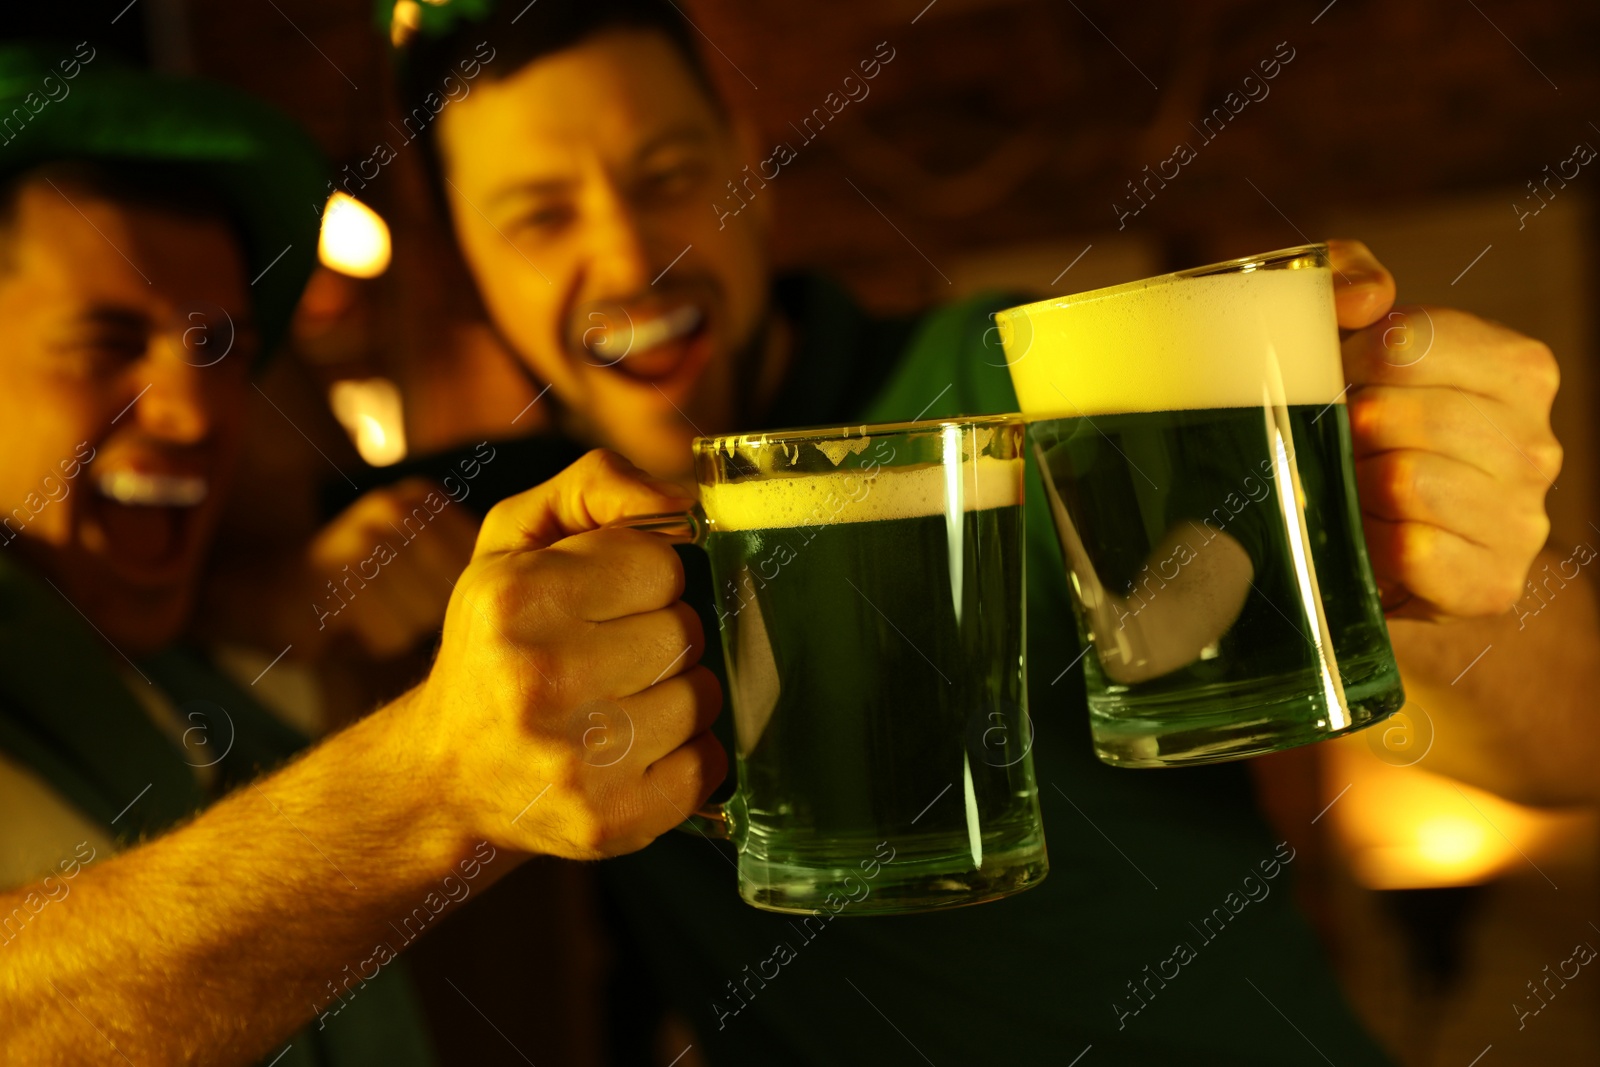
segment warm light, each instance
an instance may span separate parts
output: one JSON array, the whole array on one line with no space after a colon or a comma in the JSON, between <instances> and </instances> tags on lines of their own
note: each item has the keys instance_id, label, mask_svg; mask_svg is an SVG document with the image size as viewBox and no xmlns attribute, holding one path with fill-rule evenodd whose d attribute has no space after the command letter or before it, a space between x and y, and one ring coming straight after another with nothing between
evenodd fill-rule
<instances>
[{"instance_id":1,"label":"warm light","mask_svg":"<svg viewBox=\"0 0 1600 1067\"><path fill-rule=\"evenodd\" d=\"M318 250L320 261L329 268L358 278L371 278L380 275L388 267L391 257L391 241L388 227L382 218L368 206L342 192L335 192L329 197L323 216Z\"/></svg>"},{"instance_id":2,"label":"warm light","mask_svg":"<svg viewBox=\"0 0 1600 1067\"><path fill-rule=\"evenodd\" d=\"M388 466L400 461L406 454L402 400L395 382L382 378L360 380L346 379L333 384L329 396L332 410L351 438L363 460L373 466Z\"/></svg>"},{"instance_id":3,"label":"warm light","mask_svg":"<svg viewBox=\"0 0 1600 1067\"><path fill-rule=\"evenodd\" d=\"M1416 827L1416 843L1419 857L1443 869L1469 868L1487 845L1485 827L1458 816L1438 816L1427 820Z\"/></svg>"},{"instance_id":4,"label":"warm light","mask_svg":"<svg viewBox=\"0 0 1600 1067\"><path fill-rule=\"evenodd\" d=\"M364 458L370 453L380 453L387 454L390 448L390 440L381 423L371 415L363 412L357 415L358 430L357 437L364 447L360 448Z\"/></svg>"},{"instance_id":5,"label":"warm light","mask_svg":"<svg viewBox=\"0 0 1600 1067\"><path fill-rule=\"evenodd\" d=\"M1574 848L1587 849L1595 831L1595 815L1588 810L1558 811L1529 808L1425 770L1427 745L1411 745L1407 721L1396 718L1397 726L1381 726L1321 746L1329 818L1357 881L1371 889L1416 889L1478 884L1518 871L1538 879L1540 867Z\"/></svg>"},{"instance_id":6,"label":"warm light","mask_svg":"<svg viewBox=\"0 0 1600 1067\"><path fill-rule=\"evenodd\" d=\"M421 10L415 0L398 0L394 7L390 27L391 42L395 48L402 48L421 27Z\"/></svg>"}]
</instances>

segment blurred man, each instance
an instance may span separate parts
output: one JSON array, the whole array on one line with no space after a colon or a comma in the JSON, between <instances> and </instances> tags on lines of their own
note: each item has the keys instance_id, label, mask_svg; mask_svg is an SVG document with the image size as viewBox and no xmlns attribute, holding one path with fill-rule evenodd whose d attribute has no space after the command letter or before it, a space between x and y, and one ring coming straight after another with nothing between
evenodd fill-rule
<instances>
[{"instance_id":1,"label":"blurred man","mask_svg":"<svg viewBox=\"0 0 1600 1067\"><path fill-rule=\"evenodd\" d=\"M684 506L683 496L604 452L492 510L451 599L438 658L423 685L275 772L304 742L179 641L235 456L255 357L281 333L309 270L317 217L304 206L322 187L318 154L287 120L222 87L158 79L62 49L0 49L0 113L33 115L0 159L0 857L0 1063L141 1063L406 1064L432 1060L396 956L441 915L534 853L593 859L640 847L701 801L725 773L725 757L707 730L721 696L699 659L700 622L678 599L683 578L672 550L646 534L592 527L623 515ZM636 725L633 747L601 768L583 759L596 701L616 701ZM25 93L53 101L36 111Z\"/></svg>"},{"instance_id":2,"label":"blurred man","mask_svg":"<svg viewBox=\"0 0 1600 1067\"><path fill-rule=\"evenodd\" d=\"M691 438L700 433L1009 411L1017 407L998 348L983 343L990 313L1017 298L972 299L915 321L874 321L822 279L768 277L768 225L777 191L773 147L759 143L710 88L691 30L671 3L546 0L503 4L482 20L438 4L421 8L421 31L405 58L405 109L441 93L462 63L477 62L471 94L443 105L425 140L462 249L491 317L571 437L615 448L654 474L688 484ZM1269 893L1177 974L1155 969L1262 864L1292 865L1293 849L1273 843L1241 764L1142 775L1109 769L1091 754L1079 681L1055 674L1072 662L1072 618L1055 540L1042 509L1030 511L1029 604L1036 767L1055 862L1038 890L981 909L833 924L777 972L767 970L776 945L797 943L792 925L738 903L727 856L700 838L671 836L603 871L673 1006L694 1024L697 1045L715 1063L909 1062L919 1053L958 1063L1070 1061L1092 1043L1096 1062L1284 1063L1279 1045L1309 1039L1333 1063L1385 1062L1346 1008L1327 965L1286 892ZM1333 242L1366 538L1394 620L1393 639L1410 687L1446 694L1430 705L1441 740L1429 766L1523 800L1557 803L1594 799L1598 730L1574 703L1596 671L1593 599L1566 597L1567 626L1544 626L1523 661L1484 662L1458 687L1450 679L1515 620L1506 615L1549 531L1542 500L1562 457L1548 425L1557 367L1545 346L1465 313L1430 308L1436 334L1427 360L1392 359L1394 281L1362 244ZM862 59L860 78L876 77L895 52L887 41ZM711 618L703 578L690 577L704 619Z\"/></svg>"}]
</instances>

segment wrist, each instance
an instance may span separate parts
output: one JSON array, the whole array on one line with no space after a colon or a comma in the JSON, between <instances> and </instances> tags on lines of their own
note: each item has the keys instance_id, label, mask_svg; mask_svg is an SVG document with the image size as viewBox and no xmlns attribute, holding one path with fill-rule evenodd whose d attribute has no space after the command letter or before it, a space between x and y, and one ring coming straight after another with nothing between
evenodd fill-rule
<instances>
[{"instance_id":1,"label":"wrist","mask_svg":"<svg viewBox=\"0 0 1600 1067\"><path fill-rule=\"evenodd\" d=\"M458 758L440 731L432 728L437 720L429 709L425 682L347 729L341 736L350 747L345 768L374 812L373 832L399 845L423 869L447 870L471 852L483 835L475 834L456 797L454 786Z\"/></svg>"}]
</instances>

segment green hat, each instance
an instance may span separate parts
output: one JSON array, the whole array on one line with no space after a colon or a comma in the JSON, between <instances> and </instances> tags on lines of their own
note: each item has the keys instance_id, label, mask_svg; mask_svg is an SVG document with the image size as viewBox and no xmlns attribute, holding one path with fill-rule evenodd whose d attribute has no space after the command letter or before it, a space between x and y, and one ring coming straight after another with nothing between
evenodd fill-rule
<instances>
[{"instance_id":1,"label":"green hat","mask_svg":"<svg viewBox=\"0 0 1600 1067\"><path fill-rule=\"evenodd\" d=\"M327 196L328 167L318 148L295 122L268 105L230 87L196 79L163 76L122 64L86 45L30 43L0 46L0 183L46 162L85 160L113 166L120 162L174 169L210 191L227 207L241 230L254 310L266 353L283 338L295 306L315 264L321 211Z\"/></svg>"}]
</instances>

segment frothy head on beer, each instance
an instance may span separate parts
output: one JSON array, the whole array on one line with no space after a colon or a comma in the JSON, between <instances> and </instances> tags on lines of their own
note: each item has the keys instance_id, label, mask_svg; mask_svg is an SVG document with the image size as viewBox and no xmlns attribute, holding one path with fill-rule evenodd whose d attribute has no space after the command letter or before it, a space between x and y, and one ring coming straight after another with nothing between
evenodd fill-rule
<instances>
[{"instance_id":1,"label":"frothy head on beer","mask_svg":"<svg viewBox=\"0 0 1600 1067\"><path fill-rule=\"evenodd\" d=\"M975 459L964 456L958 464L894 465L895 452L863 452L837 470L794 472L778 468L744 479L701 484L701 505L716 532L732 532L913 519L1022 504L1023 496L1023 463L1020 457L1002 458L981 454Z\"/></svg>"},{"instance_id":2,"label":"frothy head on beer","mask_svg":"<svg viewBox=\"0 0 1600 1067\"><path fill-rule=\"evenodd\" d=\"M1020 409L1031 419L1272 405L1325 405L1342 399L1344 388L1331 273L1325 246L1306 246L1039 302L998 313L996 318Z\"/></svg>"}]
</instances>

